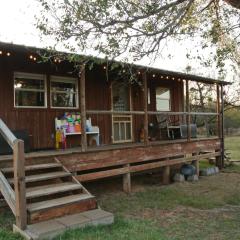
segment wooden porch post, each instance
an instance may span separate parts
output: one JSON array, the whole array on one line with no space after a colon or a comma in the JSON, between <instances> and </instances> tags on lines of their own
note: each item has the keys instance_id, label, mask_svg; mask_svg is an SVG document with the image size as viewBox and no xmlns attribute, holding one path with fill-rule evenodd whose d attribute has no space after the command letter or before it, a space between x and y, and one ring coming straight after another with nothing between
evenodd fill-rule
<instances>
[{"instance_id":1,"label":"wooden porch post","mask_svg":"<svg viewBox=\"0 0 240 240\"><path fill-rule=\"evenodd\" d=\"M217 133L219 138L221 138L221 111L220 107L221 109L220 102L220 89L219 84L216 85L217 97L216 108L217 112L216 110L217 114Z\"/></svg>"},{"instance_id":2,"label":"wooden porch post","mask_svg":"<svg viewBox=\"0 0 240 240\"><path fill-rule=\"evenodd\" d=\"M221 143L221 168L223 168L225 164L224 163L225 148L224 137L224 93L223 86L221 83L221 116L220 127L221 131L220 129Z\"/></svg>"},{"instance_id":3,"label":"wooden porch post","mask_svg":"<svg viewBox=\"0 0 240 240\"><path fill-rule=\"evenodd\" d=\"M80 82L80 102L81 120L81 147L83 152L85 152L87 149L87 144L86 127L86 107L85 90L85 64L81 66L79 74Z\"/></svg>"},{"instance_id":4,"label":"wooden porch post","mask_svg":"<svg viewBox=\"0 0 240 240\"><path fill-rule=\"evenodd\" d=\"M143 83L144 99L143 97L144 101L144 143L146 147L149 143L148 138L148 97L147 80L147 75L146 71L144 71L143 76Z\"/></svg>"},{"instance_id":5,"label":"wooden porch post","mask_svg":"<svg viewBox=\"0 0 240 240\"><path fill-rule=\"evenodd\" d=\"M24 230L26 229L27 225L27 217L26 200L26 196L25 175L25 164L24 145L24 141L20 140L15 140L13 148L13 158L14 178L14 186L16 205L16 214L15 212L16 220L16 225L19 229Z\"/></svg>"},{"instance_id":6,"label":"wooden porch post","mask_svg":"<svg viewBox=\"0 0 240 240\"><path fill-rule=\"evenodd\" d=\"M163 169L163 184L166 185L170 183L170 166L168 165L169 166L164 166Z\"/></svg>"},{"instance_id":7,"label":"wooden porch post","mask_svg":"<svg viewBox=\"0 0 240 240\"><path fill-rule=\"evenodd\" d=\"M186 121L187 127L187 141L190 141L191 137L190 121L191 116L190 115L190 110L189 95L189 80L186 80L186 107L187 117Z\"/></svg>"},{"instance_id":8,"label":"wooden porch post","mask_svg":"<svg viewBox=\"0 0 240 240\"><path fill-rule=\"evenodd\" d=\"M130 170L125 174L123 176L123 191L127 193L130 193L131 191L131 175ZM127 164L123 167L127 167L129 170L130 164Z\"/></svg>"}]
</instances>

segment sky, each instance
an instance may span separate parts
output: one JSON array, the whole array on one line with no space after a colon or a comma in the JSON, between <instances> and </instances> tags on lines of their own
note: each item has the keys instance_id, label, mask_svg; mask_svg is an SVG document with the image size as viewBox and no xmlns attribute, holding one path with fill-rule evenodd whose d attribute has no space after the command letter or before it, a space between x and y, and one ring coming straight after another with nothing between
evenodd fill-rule
<instances>
[{"instance_id":1,"label":"sky","mask_svg":"<svg viewBox=\"0 0 240 240\"><path fill-rule=\"evenodd\" d=\"M49 40L41 41L39 31L36 29L35 24L36 23L35 16L39 10L39 3L35 0L0 0L0 8L1 12L0 17L0 41L7 42L11 42L16 44L20 44L28 46L43 47L49 46ZM157 59L153 64L147 59L143 60L138 64L147 65L151 64L151 66L163 69L175 71L179 71L184 72L187 65L191 65L194 66L192 74L195 74L214 78L218 78L218 73L215 68L209 69L205 69L199 65L195 62L192 62L186 58L186 48L193 47L191 40L187 41L181 44L173 41L168 43L168 45L163 49L162 53L162 57ZM170 59L168 56L170 53L172 56Z\"/></svg>"}]
</instances>

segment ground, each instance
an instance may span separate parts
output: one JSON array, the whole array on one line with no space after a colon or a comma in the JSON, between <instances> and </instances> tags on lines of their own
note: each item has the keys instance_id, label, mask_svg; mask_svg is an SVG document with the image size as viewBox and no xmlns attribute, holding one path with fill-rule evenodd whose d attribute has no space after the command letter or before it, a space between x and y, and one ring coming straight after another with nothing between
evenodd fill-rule
<instances>
[{"instance_id":1,"label":"ground","mask_svg":"<svg viewBox=\"0 0 240 240\"><path fill-rule=\"evenodd\" d=\"M57 240L110 240L114 239L123 240L160 240L203 239L205 240L240 239L240 193L239 189L240 185L240 166L234 165L226 169L218 175L207 177L201 177L199 182L193 183L176 183L165 186L160 185L161 179L159 174L149 174L142 176L137 176L133 178L133 191L129 196L121 191L121 179L110 179L93 184L88 184L88 189L96 195L100 206L104 209L114 213L116 218L115 223L111 226L92 228L92 227L81 230L68 231L63 236L54 238ZM9 210L3 208L0 217L0 240L14 240L21 239L21 237L12 233L11 229L14 219ZM233 149L238 147L235 143L229 146ZM207 167L208 163L201 163L201 167ZM235 142L231 140L227 143Z\"/></svg>"}]
</instances>

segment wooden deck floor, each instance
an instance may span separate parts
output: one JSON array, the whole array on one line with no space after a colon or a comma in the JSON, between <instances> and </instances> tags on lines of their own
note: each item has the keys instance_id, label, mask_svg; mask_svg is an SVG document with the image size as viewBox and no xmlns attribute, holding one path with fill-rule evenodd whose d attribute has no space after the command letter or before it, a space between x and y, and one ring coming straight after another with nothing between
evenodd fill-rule
<instances>
[{"instance_id":1,"label":"wooden deck floor","mask_svg":"<svg viewBox=\"0 0 240 240\"><path fill-rule=\"evenodd\" d=\"M62 150L63 149L55 150L57 149L43 150L33 151L25 154L26 159L27 158L32 158L58 156L71 154L76 153L80 153L82 152L81 147L77 147L73 148L70 148ZM86 153L89 152L96 152L112 150L123 149L142 147L144 146L144 143L138 142L140 143L132 143L118 144L104 145L88 147ZM188 142L187 141L186 139L176 139L174 140L166 140L150 142L148 146L164 145ZM219 139L216 137L211 137L207 138L199 138L191 139L190 142L204 141L206 140ZM14 157L11 155L0 155L0 161L3 161L12 159Z\"/></svg>"}]
</instances>

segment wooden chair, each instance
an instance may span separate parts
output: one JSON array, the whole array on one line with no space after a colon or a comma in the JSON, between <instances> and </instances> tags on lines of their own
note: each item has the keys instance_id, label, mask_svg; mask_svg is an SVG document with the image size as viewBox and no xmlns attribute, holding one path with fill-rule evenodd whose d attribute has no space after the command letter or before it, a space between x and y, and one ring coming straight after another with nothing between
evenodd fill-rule
<instances>
[{"instance_id":1,"label":"wooden chair","mask_svg":"<svg viewBox=\"0 0 240 240\"><path fill-rule=\"evenodd\" d=\"M163 134L169 139L173 139L180 138L180 130L179 119L177 119L177 121L175 116L167 115L157 115L156 118L157 118L157 122L160 135L160 139L164 139Z\"/></svg>"}]
</instances>

